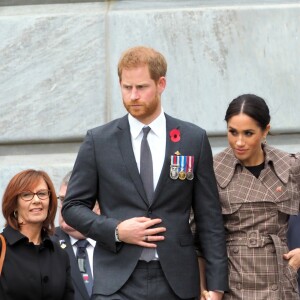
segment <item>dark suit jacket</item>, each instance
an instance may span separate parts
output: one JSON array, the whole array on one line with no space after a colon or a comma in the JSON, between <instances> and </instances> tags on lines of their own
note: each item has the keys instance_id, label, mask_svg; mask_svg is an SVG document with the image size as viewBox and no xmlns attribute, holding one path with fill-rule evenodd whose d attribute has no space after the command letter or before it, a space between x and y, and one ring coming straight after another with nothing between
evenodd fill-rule
<instances>
[{"instance_id":1,"label":"dark suit jacket","mask_svg":"<svg viewBox=\"0 0 300 300\"><path fill-rule=\"evenodd\" d=\"M88 294L87 290L83 281L82 276L79 270L77 260L75 256L69 235L64 232L60 227L56 227L55 233L52 237L52 241L56 242L61 245L62 241L64 241L65 246L67 247L63 248L68 254L69 256L71 268L71 275L72 281L74 288L75 291L74 300L89 300L90 298Z\"/></svg>"},{"instance_id":2,"label":"dark suit jacket","mask_svg":"<svg viewBox=\"0 0 300 300\"><path fill-rule=\"evenodd\" d=\"M97 241L94 256L94 293L110 295L120 289L127 280L133 271L141 254L142 248L135 245L115 242L115 229L120 221L134 217L145 216L153 218L158 217L163 220L161 225L166 227L165 240L157 243L157 250L162 268L169 283L176 294L182 298L188 298L197 297L199 290L199 276L196 252L194 247L193 238L189 224L190 208L193 207L195 219L203 254L207 262L207 276L208 288L212 290L227 290L227 259L224 229L213 168L212 155L210 146L205 131L197 126L190 123L184 122L166 115L167 134L165 159L161 174L156 188L152 206L148 203L139 173L132 148L128 116L113 121L107 124L88 131L85 139L79 151L68 187L67 195L62 210L63 216L67 223L91 238ZM170 175L170 158L177 150L183 155L193 155L195 160L194 168L195 180L171 180ZM181 132L181 138L179 142L172 142L168 133L175 128ZM96 215L92 211L96 199L100 199L101 215Z\"/></svg>"},{"instance_id":3,"label":"dark suit jacket","mask_svg":"<svg viewBox=\"0 0 300 300\"><path fill-rule=\"evenodd\" d=\"M289 226L287 234L288 244L290 250L297 248L300 248L300 214L296 216L290 216L289 222ZM298 286L300 292L300 270L298 270Z\"/></svg>"}]
</instances>

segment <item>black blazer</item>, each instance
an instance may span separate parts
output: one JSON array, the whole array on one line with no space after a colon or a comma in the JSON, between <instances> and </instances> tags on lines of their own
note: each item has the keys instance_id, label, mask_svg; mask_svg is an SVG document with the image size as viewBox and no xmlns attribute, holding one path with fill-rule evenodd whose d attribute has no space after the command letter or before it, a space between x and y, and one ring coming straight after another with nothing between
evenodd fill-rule
<instances>
[{"instance_id":1,"label":"black blazer","mask_svg":"<svg viewBox=\"0 0 300 300\"><path fill-rule=\"evenodd\" d=\"M87 290L83 281L82 275L80 271L79 270L77 260L74 253L73 248L70 241L70 236L63 231L60 227L56 227L55 234L51 237L53 241L57 243L61 246L61 245L65 245L62 248L68 253L70 261L72 282L74 287L75 293L74 300L89 300L90 298L88 294Z\"/></svg>"},{"instance_id":2,"label":"black blazer","mask_svg":"<svg viewBox=\"0 0 300 300\"><path fill-rule=\"evenodd\" d=\"M28 242L28 238L23 235L9 226L4 228L3 234L6 240L7 245L7 249L2 272L0 279L0 300L31 300L43 299L52 300L74 300L74 291L71 278L70 264L68 256L57 244L52 242L48 236L44 236L42 243L38 246Z\"/></svg>"},{"instance_id":3,"label":"black blazer","mask_svg":"<svg viewBox=\"0 0 300 300\"><path fill-rule=\"evenodd\" d=\"M196 125L176 119L166 115L166 150L164 164L155 192L153 203L149 206L139 173L132 148L128 116L122 118L88 131L85 140L81 146L75 163L62 210L63 217L68 224L97 241L94 254L94 293L109 295L116 292L127 280L135 268L142 250L139 246L123 243L119 244L115 242L115 229L120 221L139 216L158 217L163 220L162 225L166 227L165 240L157 243L157 250L162 268L169 283L176 294L182 298L192 298L197 296L199 292L199 276L197 260L193 239L189 223L190 209L193 207L202 252L207 262L207 278L208 288L212 290L227 290L228 286L227 277L227 259L224 228L213 167L211 148L205 131ZM195 156L194 172L195 178L191 180L174 180L170 178L170 157L178 151L183 155ZM179 142L173 142L169 136L169 132L175 128L179 130L181 137ZM96 199L100 199L101 215L96 215L92 211Z\"/></svg>"}]
</instances>

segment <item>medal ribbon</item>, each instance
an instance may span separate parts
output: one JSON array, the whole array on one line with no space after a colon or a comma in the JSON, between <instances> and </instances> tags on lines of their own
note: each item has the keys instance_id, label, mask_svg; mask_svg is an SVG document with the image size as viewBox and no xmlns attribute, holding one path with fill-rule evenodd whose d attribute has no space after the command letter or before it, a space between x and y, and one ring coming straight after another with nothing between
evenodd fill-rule
<instances>
[{"instance_id":1,"label":"medal ribbon","mask_svg":"<svg viewBox=\"0 0 300 300\"><path fill-rule=\"evenodd\" d=\"M184 156L179 156L180 162L180 171L185 171L186 167L186 158L188 157Z\"/></svg>"},{"instance_id":2,"label":"medal ribbon","mask_svg":"<svg viewBox=\"0 0 300 300\"><path fill-rule=\"evenodd\" d=\"M171 155L171 165L174 166L178 166L178 156L176 155Z\"/></svg>"},{"instance_id":3,"label":"medal ribbon","mask_svg":"<svg viewBox=\"0 0 300 300\"><path fill-rule=\"evenodd\" d=\"M187 172L191 172L193 171L194 161L194 156L187 156Z\"/></svg>"}]
</instances>

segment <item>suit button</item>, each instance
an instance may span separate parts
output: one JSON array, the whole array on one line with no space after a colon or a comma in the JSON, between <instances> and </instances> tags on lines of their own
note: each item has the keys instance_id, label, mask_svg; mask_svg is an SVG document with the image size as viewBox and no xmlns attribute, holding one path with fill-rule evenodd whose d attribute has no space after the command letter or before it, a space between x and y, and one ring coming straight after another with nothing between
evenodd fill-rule
<instances>
[{"instance_id":1,"label":"suit button","mask_svg":"<svg viewBox=\"0 0 300 300\"><path fill-rule=\"evenodd\" d=\"M278 287L277 284L273 284L271 287L272 290L275 291L279 288Z\"/></svg>"},{"instance_id":2,"label":"suit button","mask_svg":"<svg viewBox=\"0 0 300 300\"><path fill-rule=\"evenodd\" d=\"M152 214L152 210L148 210L148 215L151 215Z\"/></svg>"},{"instance_id":3,"label":"suit button","mask_svg":"<svg viewBox=\"0 0 300 300\"><path fill-rule=\"evenodd\" d=\"M48 276L44 276L43 278L43 282L46 283L49 281L49 277Z\"/></svg>"}]
</instances>

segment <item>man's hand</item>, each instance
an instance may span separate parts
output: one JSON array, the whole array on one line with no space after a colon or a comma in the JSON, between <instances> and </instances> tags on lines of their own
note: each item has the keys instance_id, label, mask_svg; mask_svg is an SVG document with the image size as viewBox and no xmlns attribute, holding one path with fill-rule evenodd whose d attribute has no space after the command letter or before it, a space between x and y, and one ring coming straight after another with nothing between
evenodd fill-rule
<instances>
[{"instance_id":1,"label":"man's hand","mask_svg":"<svg viewBox=\"0 0 300 300\"><path fill-rule=\"evenodd\" d=\"M203 291L200 299L203 300L221 300L223 298L223 294L222 292L212 291L205 291L207 290Z\"/></svg>"},{"instance_id":2,"label":"man's hand","mask_svg":"<svg viewBox=\"0 0 300 300\"><path fill-rule=\"evenodd\" d=\"M287 253L283 255L284 259L289 260L289 265L297 271L300 267L300 248L295 248L297 249L292 250Z\"/></svg>"},{"instance_id":3,"label":"man's hand","mask_svg":"<svg viewBox=\"0 0 300 300\"><path fill-rule=\"evenodd\" d=\"M166 231L166 227L162 227L150 228L153 226L162 222L162 220L157 218L158 219L152 219L145 217L135 217L122 222L118 225L118 229L119 239L123 242L131 244L135 244L144 247L155 248L158 246L153 242L156 242L164 240L164 236L160 235L156 235Z\"/></svg>"}]
</instances>

